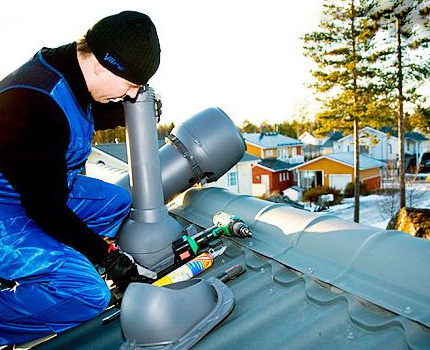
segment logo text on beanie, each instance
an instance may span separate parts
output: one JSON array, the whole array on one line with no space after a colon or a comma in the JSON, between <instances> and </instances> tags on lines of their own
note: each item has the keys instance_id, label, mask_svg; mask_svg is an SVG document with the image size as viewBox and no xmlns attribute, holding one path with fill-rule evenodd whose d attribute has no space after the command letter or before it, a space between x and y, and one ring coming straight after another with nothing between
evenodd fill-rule
<instances>
[{"instance_id":1,"label":"logo text on beanie","mask_svg":"<svg viewBox=\"0 0 430 350\"><path fill-rule=\"evenodd\" d=\"M120 71L124 70L125 68L124 66L119 63L108 53L107 52L104 58L104 61L108 62L114 66Z\"/></svg>"}]
</instances>

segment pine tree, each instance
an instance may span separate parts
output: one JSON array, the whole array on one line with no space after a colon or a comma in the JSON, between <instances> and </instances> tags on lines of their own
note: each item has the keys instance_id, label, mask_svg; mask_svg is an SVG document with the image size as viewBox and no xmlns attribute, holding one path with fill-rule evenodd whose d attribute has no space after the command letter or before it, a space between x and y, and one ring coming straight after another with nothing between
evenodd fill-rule
<instances>
[{"instance_id":1,"label":"pine tree","mask_svg":"<svg viewBox=\"0 0 430 350\"><path fill-rule=\"evenodd\" d=\"M429 0L369 0L365 2L366 11L371 20L369 26L375 34L369 47L372 52L371 56L376 65L381 66L381 76L386 93L391 95L396 101L397 107L397 122L399 146L400 209L405 207L405 172L404 131L405 107L412 110L423 100L418 91L419 86L430 77L430 65L429 56L424 49L428 48L430 43L428 23L430 4Z\"/></svg>"},{"instance_id":2,"label":"pine tree","mask_svg":"<svg viewBox=\"0 0 430 350\"><path fill-rule=\"evenodd\" d=\"M354 221L359 223L359 197L360 193L359 154L359 142L358 138L360 122L377 121L379 116L370 115L370 111L375 110L374 106L384 100L379 95L380 90L378 84L372 79L379 74L377 67L371 67L367 64L368 58L366 54L366 44L372 33L367 29L363 9L358 0L324 0L323 6L326 19L319 24L319 30L305 35L304 40L304 54L312 59L317 67L311 71L316 82L310 86L315 89L323 103L324 112L319 115L318 119L323 119L326 131L337 130L345 128L351 129L351 121L354 134L355 202ZM327 126L334 129L327 130Z\"/></svg>"}]
</instances>

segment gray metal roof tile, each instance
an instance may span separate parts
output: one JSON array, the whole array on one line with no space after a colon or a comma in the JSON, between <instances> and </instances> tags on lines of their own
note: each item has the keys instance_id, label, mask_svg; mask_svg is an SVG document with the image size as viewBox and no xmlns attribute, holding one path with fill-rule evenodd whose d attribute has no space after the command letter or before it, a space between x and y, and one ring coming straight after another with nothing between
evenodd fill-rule
<instances>
[{"instance_id":1,"label":"gray metal roof tile","mask_svg":"<svg viewBox=\"0 0 430 350\"><path fill-rule=\"evenodd\" d=\"M219 189L207 189L202 191L192 190L188 192L185 204L182 209L178 209L177 214L194 223L204 226L209 225L212 215L219 210L234 213L244 219L250 226L254 234L253 239L235 240L238 244L324 282L332 284L339 288L405 317L425 325L430 326L430 286L430 241L413 238L402 232L383 230L342 220L330 215L319 215L279 204L274 205L264 201L242 196L238 196Z\"/></svg>"},{"instance_id":2,"label":"gray metal roof tile","mask_svg":"<svg viewBox=\"0 0 430 350\"><path fill-rule=\"evenodd\" d=\"M235 297L236 305L231 314L192 348L193 350L292 349L405 349L430 350L429 306L430 302L430 241L411 237L403 233L383 230L342 220L335 217L298 210L279 203L272 203L247 196L239 196L217 187L200 190L189 190L182 201L171 207L171 211L183 225L193 223L202 227L211 226L214 212L225 211L241 217L252 228L252 239L221 239L228 248L223 255L214 260L213 266L202 274L203 278L217 276L233 265L240 264L246 268L246 273L227 283ZM101 325L102 316L69 332L69 336L60 336L41 348L52 349L63 348L111 350L121 348L122 340L119 318L108 325Z\"/></svg>"}]
</instances>

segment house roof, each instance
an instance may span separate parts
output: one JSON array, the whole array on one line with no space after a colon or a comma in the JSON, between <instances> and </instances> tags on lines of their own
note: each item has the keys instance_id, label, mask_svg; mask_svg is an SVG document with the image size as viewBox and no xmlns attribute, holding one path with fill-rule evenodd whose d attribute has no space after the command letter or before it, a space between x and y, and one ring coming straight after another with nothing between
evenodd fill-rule
<instances>
[{"instance_id":1,"label":"house roof","mask_svg":"<svg viewBox=\"0 0 430 350\"><path fill-rule=\"evenodd\" d=\"M429 140L426 136L418 132L406 132L405 134L405 138L407 138L411 139L415 141L425 141ZM382 127L380 130L385 133L389 133L393 136L397 137L398 136L398 132L392 127Z\"/></svg>"},{"instance_id":2,"label":"house roof","mask_svg":"<svg viewBox=\"0 0 430 350\"><path fill-rule=\"evenodd\" d=\"M293 164L282 161L278 159L262 159L258 164L257 162L256 166L261 166L275 172L279 171L288 170L302 163L295 163Z\"/></svg>"},{"instance_id":3,"label":"house roof","mask_svg":"<svg viewBox=\"0 0 430 350\"><path fill-rule=\"evenodd\" d=\"M339 153L334 153L321 156L296 166L293 168L296 169L302 167L322 159L327 159L335 161L354 168L354 152L341 152ZM372 169L373 168L383 167L387 164L382 161L365 154L360 154L359 156L360 170Z\"/></svg>"},{"instance_id":4,"label":"house roof","mask_svg":"<svg viewBox=\"0 0 430 350\"><path fill-rule=\"evenodd\" d=\"M246 133L242 134L245 140L246 141L264 148L275 148L283 146L298 145L302 145L303 142L293 138L280 134L276 132L271 132L267 133Z\"/></svg>"},{"instance_id":5,"label":"house roof","mask_svg":"<svg viewBox=\"0 0 430 350\"><path fill-rule=\"evenodd\" d=\"M254 237L250 239L225 238L221 242L228 247L224 255L214 260L214 265L202 274L203 278L219 275L233 265L240 264L246 269L245 273L227 284L235 296L236 306L228 317L194 346L192 350L221 349L348 349L428 349L430 342L430 285L428 252L430 248L430 240L418 239L397 231L388 231L343 220L334 216L308 212L278 203L272 203L247 196L239 196L217 187L200 190L190 189L183 200L170 210L185 227L191 223L203 228L211 226L213 214L221 210L241 217L250 227ZM47 343L37 349L84 348L111 350L121 348L123 341L119 318L103 326L101 319L115 310L109 310L103 315Z\"/></svg>"},{"instance_id":6,"label":"house roof","mask_svg":"<svg viewBox=\"0 0 430 350\"><path fill-rule=\"evenodd\" d=\"M405 138L411 139L415 141L426 141L429 139L426 136L420 133L416 132L409 132L405 133Z\"/></svg>"},{"instance_id":7,"label":"house roof","mask_svg":"<svg viewBox=\"0 0 430 350\"><path fill-rule=\"evenodd\" d=\"M93 147L114 157L124 162L124 163L128 163L127 154L127 148L125 143L110 143L108 144L98 144L93 146ZM245 152L244 156L243 156L239 162L256 161L261 159ZM165 145L164 139L158 139L158 147L160 148Z\"/></svg>"},{"instance_id":8,"label":"house roof","mask_svg":"<svg viewBox=\"0 0 430 350\"><path fill-rule=\"evenodd\" d=\"M337 141L343 138L343 132L340 131L330 132L328 139L320 146L323 147L333 147L333 141Z\"/></svg>"}]
</instances>

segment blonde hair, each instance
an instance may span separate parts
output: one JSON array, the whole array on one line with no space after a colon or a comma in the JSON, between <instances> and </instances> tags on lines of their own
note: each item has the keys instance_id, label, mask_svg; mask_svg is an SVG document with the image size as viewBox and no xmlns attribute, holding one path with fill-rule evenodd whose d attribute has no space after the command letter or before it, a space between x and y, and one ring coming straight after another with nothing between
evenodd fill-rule
<instances>
[{"instance_id":1,"label":"blonde hair","mask_svg":"<svg viewBox=\"0 0 430 350\"><path fill-rule=\"evenodd\" d=\"M76 41L77 45L77 50L81 55L86 56L93 53L87 42L86 38L84 36Z\"/></svg>"}]
</instances>

